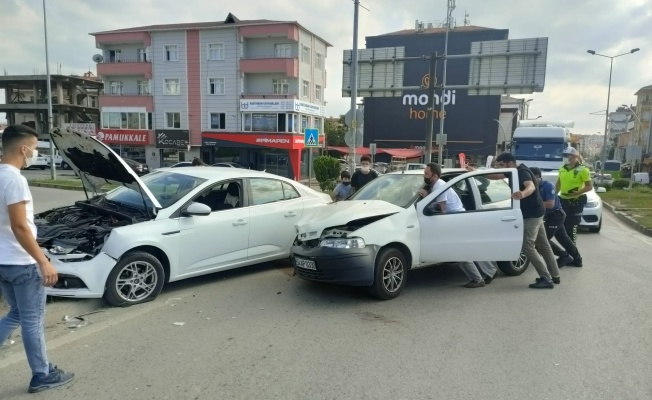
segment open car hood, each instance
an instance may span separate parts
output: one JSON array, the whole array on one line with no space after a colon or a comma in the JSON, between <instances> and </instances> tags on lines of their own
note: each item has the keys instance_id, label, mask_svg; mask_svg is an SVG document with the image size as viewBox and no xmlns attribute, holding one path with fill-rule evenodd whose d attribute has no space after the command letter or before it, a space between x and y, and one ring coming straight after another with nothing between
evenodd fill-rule
<instances>
[{"instance_id":1,"label":"open car hood","mask_svg":"<svg viewBox=\"0 0 652 400\"><path fill-rule=\"evenodd\" d=\"M158 209L162 208L157 199L124 160L105 144L85 133L74 130L55 128L50 135L64 161L70 165L80 178L86 190L95 193L101 193L102 186L109 183L128 187L145 197Z\"/></svg>"},{"instance_id":2,"label":"open car hood","mask_svg":"<svg viewBox=\"0 0 652 400\"><path fill-rule=\"evenodd\" d=\"M308 240L318 238L322 231L327 228L336 226L345 225L352 221L373 217L397 214L405 209L396 205L380 200L347 200L329 204L325 207L321 207L317 213L311 216L310 220L305 223L297 225L297 232L300 236L302 240Z\"/></svg>"}]
</instances>

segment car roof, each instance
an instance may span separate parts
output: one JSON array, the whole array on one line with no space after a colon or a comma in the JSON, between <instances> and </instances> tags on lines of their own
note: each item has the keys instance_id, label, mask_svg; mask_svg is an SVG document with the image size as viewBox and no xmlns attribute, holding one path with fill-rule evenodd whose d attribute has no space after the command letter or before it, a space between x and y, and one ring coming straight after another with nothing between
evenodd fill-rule
<instances>
[{"instance_id":1,"label":"car roof","mask_svg":"<svg viewBox=\"0 0 652 400\"><path fill-rule=\"evenodd\" d=\"M413 170L396 171L384 175L410 174L408 175L422 175L424 170L420 169L415 169ZM465 169L459 168L443 168L442 170L442 174L454 173L461 172L470 172Z\"/></svg>"},{"instance_id":2,"label":"car roof","mask_svg":"<svg viewBox=\"0 0 652 400\"><path fill-rule=\"evenodd\" d=\"M181 168L172 168L170 167L157 169L156 171L173 173L187 175L197 177L204 179L225 179L247 177L277 178L282 180L289 181L289 179L281 176L255 170L231 168L212 168L209 166L193 166L180 169Z\"/></svg>"}]
</instances>

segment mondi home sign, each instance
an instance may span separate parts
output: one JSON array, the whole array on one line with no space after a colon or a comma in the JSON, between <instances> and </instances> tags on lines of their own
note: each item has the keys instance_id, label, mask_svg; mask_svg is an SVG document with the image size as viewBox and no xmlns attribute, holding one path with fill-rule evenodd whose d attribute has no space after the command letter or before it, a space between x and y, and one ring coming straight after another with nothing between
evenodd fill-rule
<instances>
[{"instance_id":1,"label":"mondi home sign","mask_svg":"<svg viewBox=\"0 0 652 400\"><path fill-rule=\"evenodd\" d=\"M155 130L156 138L156 148L177 149L181 149L185 150L189 144L189 130Z\"/></svg>"}]
</instances>

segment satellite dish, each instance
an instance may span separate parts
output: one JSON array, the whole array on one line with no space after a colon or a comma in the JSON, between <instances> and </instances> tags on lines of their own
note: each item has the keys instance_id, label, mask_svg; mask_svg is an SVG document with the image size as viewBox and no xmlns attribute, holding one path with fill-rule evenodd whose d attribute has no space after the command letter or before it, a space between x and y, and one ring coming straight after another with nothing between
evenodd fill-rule
<instances>
[{"instance_id":1,"label":"satellite dish","mask_svg":"<svg viewBox=\"0 0 652 400\"><path fill-rule=\"evenodd\" d=\"M100 54L95 54L92 58L92 59L95 63L99 63L103 62L103 56Z\"/></svg>"}]
</instances>

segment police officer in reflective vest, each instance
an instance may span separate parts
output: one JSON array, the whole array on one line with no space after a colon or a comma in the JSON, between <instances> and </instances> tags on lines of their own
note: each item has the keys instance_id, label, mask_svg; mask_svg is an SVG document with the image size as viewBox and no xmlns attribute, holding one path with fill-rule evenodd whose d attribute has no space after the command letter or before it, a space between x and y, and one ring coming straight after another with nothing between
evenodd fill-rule
<instances>
[{"instance_id":1,"label":"police officer in reflective vest","mask_svg":"<svg viewBox=\"0 0 652 400\"><path fill-rule=\"evenodd\" d=\"M567 232L576 245L577 231L580 224L584 207L587 201L586 193L593 189L589 168L583 165L578 150L572 147L568 147L563 152L564 160L564 164L559 171L559 177L557 182L555 188L559 195L562 207L567 216L564 224Z\"/></svg>"}]
</instances>

